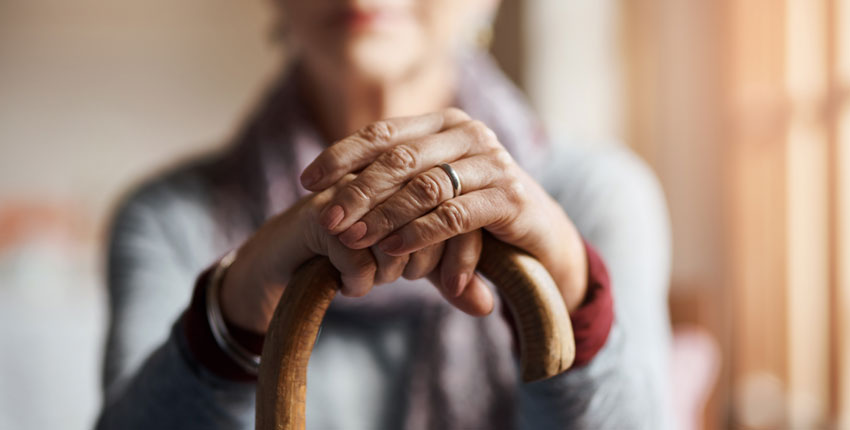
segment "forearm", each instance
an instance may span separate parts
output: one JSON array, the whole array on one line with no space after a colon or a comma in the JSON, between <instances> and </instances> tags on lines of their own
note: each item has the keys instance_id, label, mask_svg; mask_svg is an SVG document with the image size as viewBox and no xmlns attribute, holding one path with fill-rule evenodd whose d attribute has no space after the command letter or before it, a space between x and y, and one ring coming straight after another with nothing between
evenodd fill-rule
<instances>
[{"instance_id":1,"label":"forearm","mask_svg":"<svg viewBox=\"0 0 850 430\"><path fill-rule=\"evenodd\" d=\"M228 381L212 374L199 365L189 350L183 331L182 323L178 322L173 328L167 341L152 353L124 389L115 398L107 399L97 424L97 429L245 429L253 427L255 384Z\"/></svg>"}]
</instances>

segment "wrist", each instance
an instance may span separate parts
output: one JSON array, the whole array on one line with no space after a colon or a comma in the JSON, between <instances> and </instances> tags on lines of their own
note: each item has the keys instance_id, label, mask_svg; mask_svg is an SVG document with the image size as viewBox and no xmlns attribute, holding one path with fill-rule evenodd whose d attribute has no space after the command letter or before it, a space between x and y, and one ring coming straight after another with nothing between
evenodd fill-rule
<instances>
[{"instance_id":1,"label":"wrist","mask_svg":"<svg viewBox=\"0 0 850 430\"><path fill-rule=\"evenodd\" d=\"M541 262L549 271L557 285L569 312L575 311L582 303L586 296L588 288L588 259L583 240L575 227L558 203L547 196L548 216L545 225L550 226L546 234L542 236L542 242L547 244L548 252L545 252L546 257L541 258Z\"/></svg>"},{"instance_id":2,"label":"wrist","mask_svg":"<svg viewBox=\"0 0 850 430\"><path fill-rule=\"evenodd\" d=\"M245 256L241 252L246 251L244 245L236 254L236 258L233 263L222 276L220 290L218 291L222 316L226 322L242 329L259 334L265 334L267 325L263 323L263 312L259 309L261 292L260 287L261 282L249 263L251 258L247 252Z\"/></svg>"},{"instance_id":3,"label":"wrist","mask_svg":"<svg viewBox=\"0 0 850 430\"><path fill-rule=\"evenodd\" d=\"M224 319L222 313L220 294L223 276L231 264L236 255L236 251L231 251L216 264L211 278L206 288L205 310L209 327L219 349L225 352L231 360L237 364L245 372L252 375L258 375L260 357L260 351L252 351L242 345L231 335L231 331Z\"/></svg>"},{"instance_id":4,"label":"wrist","mask_svg":"<svg viewBox=\"0 0 850 430\"><path fill-rule=\"evenodd\" d=\"M557 266L562 270L556 270L556 282L569 312L574 312L584 302L588 289L588 277L587 256L584 243L574 226L570 223L567 231L562 237L564 237L559 261L563 263Z\"/></svg>"},{"instance_id":5,"label":"wrist","mask_svg":"<svg viewBox=\"0 0 850 430\"><path fill-rule=\"evenodd\" d=\"M258 334L265 334L275 308L294 269L313 255L304 242L302 217L297 207L270 220L259 229L240 247L232 264L223 275L220 296L222 313L225 321L241 329Z\"/></svg>"},{"instance_id":6,"label":"wrist","mask_svg":"<svg viewBox=\"0 0 850 430\"><path fill-rule=\"evenodd\" d=\"M212 331L212 326L209 322L207 307L208 292L216 265L202 272L196 281L191 303L181 318L181 323L188 349L194 359L212 373L226 379L237 381L256 381L256 376L248 372L220 347ZM256 354L261 353L264 337L250 334L234 327L228 326L236 341Z\"/></svg>"}]
</instances>

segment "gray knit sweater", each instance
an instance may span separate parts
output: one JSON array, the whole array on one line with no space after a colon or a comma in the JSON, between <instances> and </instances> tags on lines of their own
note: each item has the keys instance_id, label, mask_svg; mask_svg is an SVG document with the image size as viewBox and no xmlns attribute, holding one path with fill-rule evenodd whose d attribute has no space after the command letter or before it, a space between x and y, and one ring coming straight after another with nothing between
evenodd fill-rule
<instances>
[{"instance_id":1,"label":"gray knit sweater","mask_svg":"<svg viewBox=\"0 0 850 430\"><path fill-rule=\"evenodd\" d=\"M458 104L470 114L485 121L518 159L562 205L583 236L598 249L610 272L616 318L605 346L590 363L543 382L520 384L509 342L509 332L498 311L480 320L462 314L441 301L432 287L405 280L377 289L363 299L337 298L330 308L312 356L308 373L307 426L316 429L530 428L661 429L670 428L669 329L666 301L670 255L669 227L663 196L651 171L625 149L614 145L585 146L563 142L548 149L530 147L541 137L517 93L485 58L465 65L466 95L458 94ZM139 187L123 201L112 225L108 262L108 280L111 315L104 371L104 402L98 429L245 429L253 427L255 384L227 381L207 372L191 354L178 318L188 305L196 276L229 249L239 244L262 220L285 208L305 192L297 183L297 173L321 148L320 138L305 129L303 116L294 116L293 93L282 90L274 93L228 151L186 164Z\"/></svg>"}]
</instances>

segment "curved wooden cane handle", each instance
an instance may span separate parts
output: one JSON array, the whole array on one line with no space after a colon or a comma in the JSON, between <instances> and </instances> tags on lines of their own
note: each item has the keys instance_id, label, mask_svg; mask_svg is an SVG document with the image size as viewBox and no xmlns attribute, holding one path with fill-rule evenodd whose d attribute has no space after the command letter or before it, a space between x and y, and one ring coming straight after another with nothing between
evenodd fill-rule
<instances>
[{"instance_id":1,"label":"curved wooden cane handle","mask_svg":"<svg viewBox=\"0 0 850 430\"><path fill-rule=\"evenodd\" d=\"M256 428L260 430L300 430L304 428L307 366L312 349L325 312L341 284L338 273L326 257L318 257L309 261L298 269L287 287L277 307L266 336L260 367L256 411ZM523 381L528 382L549 378L570 368L574 358L575 348L571 323L562 298L553 280L541 263L523 251L499 241L485 233L482 254L477 269L495 284L507 303L518 326L521 356L520 361Z\"/></svg>"}]
</instances>

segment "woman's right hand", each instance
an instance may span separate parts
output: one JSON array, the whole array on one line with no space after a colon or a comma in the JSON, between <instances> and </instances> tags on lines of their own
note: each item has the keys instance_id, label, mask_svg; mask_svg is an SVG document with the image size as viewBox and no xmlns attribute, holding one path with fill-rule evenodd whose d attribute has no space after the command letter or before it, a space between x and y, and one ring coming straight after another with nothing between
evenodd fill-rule
<instances>
[{"instance_id":1,"label":"woman's right hand","mask_svg":"<svg viewBox=\"0 0 850 430\"><path fill-rule=\"evenodd\" d=\"M358 297L365 295L373 286L391 282L402 276L408 279L428 278L453 305L472 315L486 315L491 311L493 304L492 292L476 275L461 292L441 287L456 274L473 272L481 249L481 231L471 232L431 246L412 254L397 257L387 255L375 247L357 250L348 248L318 223L319 212L337 191L353 179L355 175L349 174L332 187L304 198L284 212L271 218L256 231L239 249L235 260L224 277L221 292L222 311L229 324L264 335L285 287L296 268L314 256L325 254L340 273L342 282L341 293L347 296ZM445 253L446 263L440 264Z\"/></svg>"}]
</instances>

